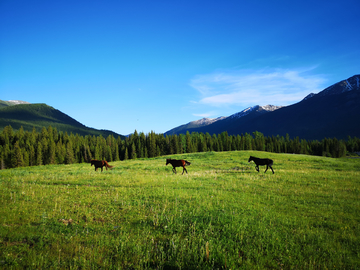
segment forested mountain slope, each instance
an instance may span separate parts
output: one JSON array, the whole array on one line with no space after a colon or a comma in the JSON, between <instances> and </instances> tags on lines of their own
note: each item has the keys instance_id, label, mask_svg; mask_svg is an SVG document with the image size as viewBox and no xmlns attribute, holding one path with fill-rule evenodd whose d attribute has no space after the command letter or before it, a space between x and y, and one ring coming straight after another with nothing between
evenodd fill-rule
<instances>
[{"instance_id":1,"label":"forested mountain slope","mask_svg":"<svg viewBox=\"0 0 360 270\"><path fill-rule=\"evenodd\" d=\"M82 135L101 135L105 137L109 135L120 136L124 139L124 136L108 130L99 130L87 127L64 113L45 104L19 104L15 105L2 101L0 108L0 130L3 130L5 126L11 125L14 130L18 130L22 126L24 130L31 131L34 126L38 132L44 127L51 126L62 132L72 133Z\"/></svg>"}]
</instances>

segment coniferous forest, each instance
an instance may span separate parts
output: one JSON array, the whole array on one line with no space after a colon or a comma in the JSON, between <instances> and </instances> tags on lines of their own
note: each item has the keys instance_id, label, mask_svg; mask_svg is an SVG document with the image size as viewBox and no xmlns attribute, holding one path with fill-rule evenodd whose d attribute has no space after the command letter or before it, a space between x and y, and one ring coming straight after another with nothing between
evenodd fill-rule
<instances>
[{"instance_id":1,"label":"coniferous forest","mask_svg":"<svg viewBox=\"0 0 360 270\"><path fill-rule=\"evenodd\" d=\"M0 134L0 168L2 169L26 166L34 166L50 164L67 164L88 162L92 159L104 159L110 162L114 161L141 158L150 158L165 155L200 152L214 151L218 152L223 151L254 150L282 153L291 153L324 156L336 158L343 157L349 152L355 152L360 151L360 138L350 137L345 141L334 138L325 138L320 141L316 140L308 141L303 139L278 136L265 137L261 132L246 133L239 135L230 135L226 132L219 134L190 133L166 136L152 132L147 134L135 132L125 139L117 138L111 135L106 138L102 136L81 136L77 134L59 132L56 128L49 127L37 132L35 128L30 132L21 128L15 132L11 126L6 126Z\"/></svg>"}]
</instances>

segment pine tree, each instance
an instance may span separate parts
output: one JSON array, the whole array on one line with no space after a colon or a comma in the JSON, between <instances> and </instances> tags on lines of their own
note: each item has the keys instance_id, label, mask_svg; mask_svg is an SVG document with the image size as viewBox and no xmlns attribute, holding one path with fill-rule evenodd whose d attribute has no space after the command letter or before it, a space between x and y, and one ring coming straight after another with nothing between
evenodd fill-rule
<instances>
[{"instance_id":1,"label":"pine tree","mask_svg":"<svg viewBox=\"0 0 360 270\"><path fill-rule=\"evenodd\" d=\"M120 157L119 156L119 148L116 144L115 152L115 156L114 161L119 161Z\"/></svg>"},{"instance_id":2,"label":"pine tree","mask_svg":"<svg viewBox=\"0 0 360 270\"><path fill-rule=\"evenodd\" d=\"M179 152L178 136L175 134L176 135L172 135L170 140L171 148L173 152L173 154L178 154Z\"/></svg>"},{"instance_id":3,"label":"pine tree","mask_svg":"<svg viewBox=\"0 0 360 270\"><path fill-rule=\"evenodd\" d=\"M40 142L38 142L38 144L36 154L36 165L43 165L42 149L42 146Z\"/></svg>"},{"instance_id":4,"label":"pine tree","mask_svg":"<svg viewBox=\"0 0 360 270\"><path fill-rule=\"evenodd\" d=\"M148 156L151 157L155 157L156 155L156 140L154 131L151 131L148 135L147 139L148 143L147 142L148 148Z\"/></svg>"},{"instance_id":5,"label":"pine tree","mask_svg":"<svg viewBox=\"0 0 360 270\"><path fill-rule=\"evenodd\" d=\"M217 134L213 134L212 138L213 144L213 150L216 151L220 151L220 148L218 139L216 135Z\"/></svg>"},{"instance_id":6,"label":"pine tree","mask_svg":"<svg viewBox=\"0 0 360 270\"><path fill-rule=\"evenodd\" d=\"M185 136L186 152L187 153L191 153L193 152L193 148L191 139L191 135L190 135L189 131L187 131Z\"/></svg>"},{"instance_id":7,"label":"pine tree","mask_svg":"<svg viewBox=\"0 0 360 270\"><path fill-rule=\"evenodd\" d=\"M64 144L63 143L62 139L60 138L58 142L57 141L56 150L56 155L57 163L60 164L64 164L65 162L66 148Z\"/></svg>"},{"instance_id":8,"label":"pine tree","mask_svg":"<svg viewBox=\"0 0 360 270\"><path fill-rule=\"evenodd\" d=\"M125 149L124 160L128 160L129 159L128 152L128 148L126 147Z\"/></svg>"},{"instance_id":9,"label":"pine tree","mask_svg":"<svg viewBox=\"0 0 360 270\"><path fill-rule=\"evenodd\" d=\"M49 164L55 164L56 162L56 146L55 142L51 139L50 143L49 144L48 154L49 160L48 159Z\"/></svg>"},{"instance_id":10,"label":"pine tree","mask_svg":"<svg viewBox=\"0 0 360 270\"><path fill-rule=\"evenodd\" d=\"M70 164L74 163L75 157L74 159L74 155L72 143L70 139L69 141L66 145L66 151L65 162L66 164Z\"/></svg>"},{"instance_id":11,"label":"pine tree","mask_svg":"<svg viewBox=\"0 0 360 270\"><path fill-rule=\"evenodd\" d=\"M3 146L0 145L0 170L1 170L5 169L5 165L4 156Z\"/></svg>"},{"instance_id":12,"label":"pine tree","mask_svg":"<svg viewBox=\"0 0 360 270\"><path fill-rule=\"evenodd\" d=\"M265 140L264 136L261 132L255 131L254 133L253 131L254 138L255 150L261 151L265 151Z\"/></svg>"},{"instance_id":13,"label":"pine tree","mask_svg":"<svg viewBox=\"0 0 360 270\"><path fill-rule=\"evenodd\" d=\"M12 166L10 167L21 167L25 164L24 163L23 157L21 149L19 145L19 142L17 141L14 146L14 149L12 153Z\"/></svg>"},{"instance_id":14,"label":"pine tree","mask_svg":"<svg viewBox=\"0 0 360 270\"><path fill-rule=\"evenodd\" d=\"M1 141L0 148L0 155L1 165L0 163L1 169L5 169L8 168L11 163L11 157L8 165L8 158L10 150L9 145L10 144L5 144L2 142ZM1 145L2 143L2 147Z\"/></svg>"},{"instance_id":15,"label":"pine tree","mask_svg":"<svg viewBox=\"0 0 360 270\"><path fill-rule=\"evenodd\" d=\"M105 154L105 160L110 161L108 162L113 161L111 149L109 145L106 145L105 147L105 151L104 156Z\"/></svg>"},{"instance_id":16,"label":"pine tree","mask_svg":"<svg viewBox=\"0 0 360 270\"><path fill-rule=\"evenodd\" d=\"M199 143L198 147L198 151L201 152L205 152L207 151L207 147L205 139L202 133L199 134L199 139L198 143Z\"/></svg>"},{"instance_id":17,"label":"pine tree","mask_svg":"<svg viewBox=\"0 0 360 270\"><path fill-rule=\"evenodd\" d=\"M145 155L146 145L146 137L144 133L142 131L139 136L139 140L138 153L140 153L140 157L143 158L147 158L146 153Z\"/></svg>"},{"instance_id":18,"label":"pine tree","mask_svg":"<svg viewBox=\"0 0 360 270\"><path fill-rule=\"evenodd\" d=\"M136 159L137 157L135 143L133 143L135 142L131 143L130 152L130 159Z\"/></svg>"},{"instance_id":19,"label":"pine tree","mask_svg":"<svg viewBox=\"0 0 360 270\"><path fill-rule=\"evenodd\" d=\"M341 140L340 143L339 148L339 152L338 157L345 157L346 155L346 153L347 151L345 142Z\"/></svg>"},{"instance_id":20,"label":"pine tree","mask_svg":"<svg viewBox=\"0 0 360 270\"><path fill-rule=\"evenodd\" d=\"M29 148L29 164L30 166L34 166L36 164L36 160L35 159L36 155L35 150L33 145L31 144Z\"/></svg>"},{"instance_id":21,"label":"pine tree","mask_svg":"<svg viewBox=\"0 0 360 270\"><path fill-rule=\"evenodd\" d=\"M14 134L12 127L9 125L4 128L3 133L4 141L5 145L9 145L12 144L13 140Z\"/></svg>"},{"instance_id":22,"label":"pine tree","mask_svg":"<svg viewBox=\"0 0 360 270\"><path fill-rule=\"evenodd\" d=\"M245 133L245 141L244 150L253 150L253 145L252 147L253 141L253 139L251 135L247 133Z\"/></svg>"},{"instance_id":23,"label":"pine tree","mask_svg":"<svg viewBox=\"0 0 360 270\"><path fill-rule=\"evenodd\" d=\"M39 143L41 143L42 155L41 154L42 158L42 162L45 166L45 164L49 164L49 160L48 147L48 142L47 137L42 136L41 138L41 142ZM46 130L45 127L44 129Z\"/></svg>"},{"instance_id":24,"label":"pine tree","mask_svg":"<svg viewBox=\"0 0 360 270\"><path fill-rule=\"evenodd\" d=\"M95 159L100 160L102 159L102 153L101 146L97 144L95 148Z\"/></svg>"}]
</instances>

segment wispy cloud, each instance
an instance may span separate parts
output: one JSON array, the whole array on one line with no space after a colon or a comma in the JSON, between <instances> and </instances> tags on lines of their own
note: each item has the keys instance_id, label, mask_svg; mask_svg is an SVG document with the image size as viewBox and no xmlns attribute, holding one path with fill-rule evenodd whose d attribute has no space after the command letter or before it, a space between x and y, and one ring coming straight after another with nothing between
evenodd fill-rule
<instances>
[{"instance_id":1,"label":"wispy cloud","mask_svg":"<svg viewBox=\"0 0 360 270\"><path fill-rule=\"evenodd\" d=\"M236 105L250 106L253 105L265 105L269 104L278 105L288 105L299 101L311 92L316 93L324 88L325 77L321 75L308 75L312 69L300 70L270 69L266 69L254 71L248 70L232 70L216 72L210 74L198 75L191 80L190 85L200 93L200 98L198 103L218 107Z\"/></svg>"},{"instance_id":2,"label":"wispy cloud","mask_svg":"<svg viewBox=\"0 0 360 270\"><path fill-rule=\"evenodd\" d=\"M208 111L204 113L193 113L194 116L201 117L210 118L214 116L215 115L217 115L222 112L216 111Z\"/></svg>"},{"instance_id":3,"label":"wispy cloud","mask_svg":"<svg viewBox=\"0 0 360 270\"><path fill-rule=\"evenodd\" d=\"M205 118L203 117L207 118L213 115L213 113L207 113L197 114L195 113L192 115L196 116L201 117Z\"/></svg>"}]
</instances>

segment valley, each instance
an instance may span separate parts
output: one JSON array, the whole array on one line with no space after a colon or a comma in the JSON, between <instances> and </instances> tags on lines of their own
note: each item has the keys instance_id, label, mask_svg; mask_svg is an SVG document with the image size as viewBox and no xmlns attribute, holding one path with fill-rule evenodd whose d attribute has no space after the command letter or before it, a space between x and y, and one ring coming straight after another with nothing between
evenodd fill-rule
<instances>
[{"instance_id":1,"label":"valley","mask_svg":"<svg viewBox=\"0 0 360 270\"><path fill-rule=\"evenodd\" d=\"M179 269L225 269L293 268L308 269L330 268L355 269L360 267L359 252L360 241L359 198L359 159L335 159L302 155L268 153L260 151L235 151L221 153L211 152L174 155L151 158L112 162L113 169L104 172L96 171L87 163L67 165L52 165L0 170L0 214L1 218L0 235L0 267L11 268L34 268ZM257 172L254 164L246 162L250 155L274 159L274 173L263 173L264 167ZM166 158L185 159L192 163L187 168L188 174L173 174L171 166L165 166Z\"/></svg>"}]
</instances>

